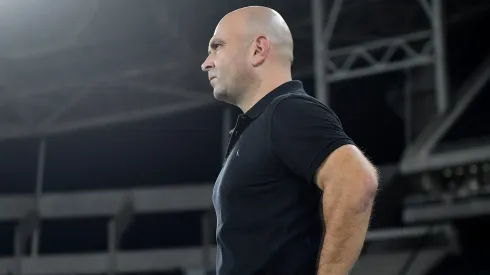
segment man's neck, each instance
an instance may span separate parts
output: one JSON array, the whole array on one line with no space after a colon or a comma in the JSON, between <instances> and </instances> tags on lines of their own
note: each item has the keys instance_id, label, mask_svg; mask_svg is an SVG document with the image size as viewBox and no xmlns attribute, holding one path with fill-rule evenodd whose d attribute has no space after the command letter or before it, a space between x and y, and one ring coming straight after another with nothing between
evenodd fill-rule
<instances>
[{"instance_id":1,"label":"man's neck","mask_svg":"<svg viewBox=\"0 0 490 275\"><path fill-rule=\"evenodd\" d=\"M287 82L292 80L293 79L289 76L290 77L284 77L280 79L273 81L262 82L258 87L246 94L250 95L245 101L237 106L243 111L241 112L245 113L249 110L259 101L268 94L281 85Z\"/></svg>"}]
</instances>

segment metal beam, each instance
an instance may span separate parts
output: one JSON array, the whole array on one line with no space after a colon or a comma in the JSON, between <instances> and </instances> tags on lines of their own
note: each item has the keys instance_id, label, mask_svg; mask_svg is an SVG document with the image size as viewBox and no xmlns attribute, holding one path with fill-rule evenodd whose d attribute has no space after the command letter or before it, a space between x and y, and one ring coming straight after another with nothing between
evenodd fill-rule
<instances>
[{"instance_id":1,"label":"metal beam","mask_svg":"<svg viewBox=\"0 0 490 275\"><path fill-rule=\"evenodd\" d=\"M474 18L480 16L486 12L490 9L489 3L484 2L467 8L454 14L447 14L447 19L443 22L447 29L451 25L459 23L464 21L470 18ZM295 39L305 39L312 40L312 34L304 31L306 28L311 26L311 17L307 17L300 20L294 25L290 26L295 34ZM363 41L374 38L372 35L348 32L336 35L336 39L341 41L352 40ZM425 14L429 20L432 20L432 7L428 0L418 0ZM352 2L348 5L344 5L348 8L352 8ZM311 75L311 69L310 72Z\"/></svg>"},{"instance_id":2,"label":"metal beam","mask_svg":"<svg viewBox=\"0 0 490 275\"><path fill-rule=\"evenodd\" d=\"M463 113L474 99L482 90L482 89L490 80L490 55L475 71L462 86L456 95L461 95L456 102L450 113L447 114L440 124L435 124L433 129L429 128L426 130L430 133L425 133L421 136L422 140L418 142L423 144L419 145L419 154L422 155L427 156L434 147L442 138L453 125L456 121Z\"/></svg>"},{"instance_id":3,"label":"metal beam","mask_svg":"<svg viewBox=\"0 0 490 275\"><path fill-rule=\"evenodd\" d=\"M39 202L42 195L44 184L45 158L46 160L46 138L41 138L39 145L38 157L37 168L36 183L35 196L35 208L37 212L39 208ZM38 226L34 230L32 238L31 249L31 255L35 257L38 253L39 247L39 240L41 232L41 227L38 223ZM41 223L41 221L38 222Z\"/></svg>"},{"instance_id":4,"label":"metal beam","mask_svg":"<svg viewBox=\"0 0 490 275\"><path fill-rule=\"evenodd\" d=\"M435 60L434 66L435 68L435 81L436 105L438 114L444 114L448 107L448 95L449 91L448 84L448 79L446 55L446 50L445 31L443 23L444 18L443 13L443 0L432 0L432 20L433 40Z\"/></svg>"},{"instance_id":5,"label":"metal beam","mask_svg":"<svg viewBox=\"0 0 490 275\"><path fill-rule=\"evenodd\" d=\"M478 146L445 152L431 154L426 162L426 166L430 169L441 169L443 168L482 162L490 160L490 145L485 145Z\"/></svg>"},{"instance_id":6,"label":"metal beam","mask_svg":"<svg viewBox=\"0 0 490 275\"><path fill-rule=\"evenodd\" d=\"M413 144L405 150L403 158L400 165L402 173L410 173L424 170L423 165L434 162L439 163L439 161L429 160L431 152L436 145L450 129L456 121L459 118L482 89L490 80L490 55L468 78L456 94L460 96L448 114L437 116L431 121L417 138ZM460 161L462 163L473 159L477 160L480 153L474 153L463 157ZM444 153L450 157L452 153ZM448 163L455 162L449 159ZM453 153L457 155L459 153Z\"/></svg>"},{"instance_id":7,"label":"metal beam","mask_svg":"<svg viewBox=\"0 0 490 275\"><path fill-rule=\"evenodd\" d=\"M427 17L430 19L433 17L433 12L429 3L428 4L428 0L419 0L420 5L421 3L422 8L424 11Z\"/></svg>"},{"instance_id":8,"label":"metal beam","mask_svg":"<svg viewBox=\"0 0 490 275\"><path fill-rule=\"evenodd\" d=\"M420 31L401 35L388 38L380 39L363 43L356 45L348 46L336 49L332 49L330 52L330 57L337 57L346 56L354 52L359 49L365 49L369 51L373 50L377 50L381 49L388 48L399 45L401 43L411 42L424 41L428 42L431 38L431 30ZM393 56L388 56L386 57L390 58Z\"/></svg>"},{"instance_id":9,"label":"metal beam","mask_svg":"<svg viewBox=\"0 0 490 275\"><path fill-rule=\"evenodd\" d=\"M342 7L343 5L343 0L334 0L334 2L332 6L332 8L327 18L327 21L323 35L324 36L325 46L328 50L330 45L330 41L333 35L334 30Z\"/></svg>"},{"instance_id":10,"label":"metal beam","mask_svg":"<svg viewBox=\"0 0 490 275\"><path fill-rule=\"evenodd\" d=\"M413 136L412 131L413 127L412 112L413 105L412 107L412 74L411 70L405 70L404 89L403 93L404 97L403 104L404 124L405 146L407 147L411 144Z\"/></svg>"},{"instance_id":11,"label":"metal beam","mask_svg":"<svg viewBox=\"0 0 490 275\"><path fill-rule=\"evenodd\" d=\"M212 97L209 93L205 93L194 91L184 89L170 86L166 86L156 85L128 80L122 80L124 79L116 80L118 79L108 82L103 83L112 86L138 89L138 91L143 92L155 93L160 94L167 94L171 95L178 96L191 100L197 100L208 101Z\"/></svg>"},{"instance_id":12,"label":"metal beam","mask_svg":"<svg viewBox=\"0 0 490 275\"><path fill-rule=\"evenodd\" d=\"M407 262L414 255L413 251L401 251L399 252L393 252L377 254L367 254L360 257L349 274L356 275L374 274L379 275L388 275L399 274L400 271ZM404 273L406 275L422 275L426 274L440 261L450 253L449 249L440 248L438 249L423 249L418 253L415 256L408 272Z\"/></svg>"},{"instance_id":13,"label":"metal beam","mask_svg":"<svg viewBox=\"0 0 490 275\"><path fill-rule=\"evenodd\" d=\"M325 63L326 53L328 50L324 42L324 35L323 37L325 20L324 19L324 0L312 0L311 3L312 20L313 30L313 61L314 67L315 89L315 94L317 99L324 104L328 105L329 101L328 94L328 87L326 81L326 70Z\"/></svg>"},{"instance_id":14,"label":"metal beam","mask_svg":"<svg viewBox=\"0 0 490 275\"><path fill-rule=\"evenodd\" d=\"M373 75L379 74L411 68L416 67L429 65L433 63L433 58L429 56L422 56L398 62L394 62L383 64L384 63L374 64L371 66L364 68L349 70L342 71L340 70L333 74L329 76L327 81L331 83L334 82L341 81Z\"/></svg>"},{"instance_id":15,"label":"metal beam","mask_svg":"<svg viewBox=\"0 0 490 275\"><path fill-rule=\"evenodd\" d=\"M134 201L134 209L135 213L153 213L183 211L202 210L209 210L212 206L211 197L213 185L211 183L207 184L187 184L180 186L154 188L111 191L99 191L68 193L46 193L40 198L39 205L39 214L41 218L48 218L52 219L61 218L98 217L107 217L114 216L120 208L122 201L128 196L132 197ZM0 221L9 221L21 219L26 213L32 209L35 203L33 197L28 195L18 196L6 196L0 197Z\"/></svg>"},{"instance_id":16,"label":"metal beam","mask_svg":"<svg viewBox=\"0 0 490 275\"><path fill-rule=\"evenodd\" d=\"M64 104L65 105L60 106L46 118L41 121L37 126L38 128L42 128L49 127L49 125L53 125L61 116L72 108L76 106L79 102L91 92L94 87L92 86L87 86L82 90L76 91L75 95L72 96L69 101Z\"/></svg>"},{"instance_id":17,"label":"metal beam","mask_svg":"<svg viewBox=\"0 0 490 275\"><path fill-rule=\"evenodd\" d=\"M143 120L155 117L159 117L171 115L190 110L210 105L217 102L211 97L206 101L195 101L185 102L178 104L171 104L164 106L129 112L121 113L122 114L109 115L97 118L84 120L62 124L51 125L45 128L29 127L21 127L21 126L11 129L7 129L0 132L0 140L41 135L46 136L65 132L76 131L91 128L105 126L118 123L130 122Z\"/></svg>"},{"instance_id":18,"label":"metal beam","mask_svg":"<svg viewBox=\"0 0 490 275\"><path fill-rule=\"evenodd\" d=\"M366 236L366 241L370 242L371 241L375 242L376 241L384 241L394 239L398 240L399 239L407 238L422 237L429 234L433 234L444 233L452 229L449 225L439 225L434 227L430 226L426 226L408 227L397 228L381 229L368 232Z\"/></svg>"},{"instance_id":19,"label":"metal beam","mask_svg":"<svg viewBox=\"0 0 490 275\"><path fill-rule=\"evenodd\" d=\"M15 229L14 236L14 260L12 268L13 275L20 275L23 273L22 266L21 262L25 252L25 246L27 241L32 235L35 229L38 228L40 219L39 214L35 209L32 209L27 211L18 224Z\"/></svg>"},{"instance_id":20,"label":"metal beam","mask_svg":"<svg viewBox=\"0 0 490 275\"><path fill-rule=\"evenodd\" d=\"M56 107L56 105L48 105L43 102L39 102L39 95L43 95L63 91L70 91L76 89L83 89L87 87L93 87L103 83L109 83L124 80L129 80L133 77L160 72L161 74L165 74L166 71L173 70L184 70L181 63L169 61L167 62L163 62L164 65L160 65L156 66L151 64L142 65L138 64L131 66L141 68L132 70L116 69L111 70L106 73L100 73L90 78L85 78L73 79L69 81L43 84L40 86L35 88L19 88L16 86L9 87L9 90L14 90L21 89L9 97L13 100L17 100L21 99L27 101L31 104L34 104L44 106ZM9 101L0 101L0 107L12 103ZM37 96L36 99L32 100L32 96Z\"/></svg>"},{"instance_id":21,"label":"metal beam","mask_svg":"<svg viewBox=\"0 0 490 275\"><path fill-rule=\"evenodd\" d=\"M49 86L55 89L76 83L93 83L95 79L106 79L124 72L154 67L163 67L171 69L171 71L188 69L181 65L183 60L176 60L176 53L181 50L173 45L167 47L171 42L164 38L150 41L135 40L130 43L125 43L126 41L115 41L98 45L83 45L75 46L65 50L30 59L21 59L0 64L0 70L16 73L0 74L1 83L8 83L12 89L8 89L14 96L35 93L40 90L50 90ZM46 79L56 79L56 83L44 81ZM194 58L193 55L187 58Z\"/></svg>"},{"instance_id":22,"label":"metal beam","mask_svg":"<svg viewBox=\"0 0 490 275\"><path fill-rule=\"evenodd\" d=\"M432 64L434 61L431 45L432 36L430 31L422 31L385 39L382 39L361 44L333 50L330 50L326 59L326 65L329 74L326 78L326 82L332 82L339 81L397 70ZM393 60L393 56L398 50L404 54L404 58L397 60ZM421 49L417 49L413 44L421 41L426 43ZM354 63L360 59L366 64L354 68ZM374 52L381 51L384 53L380 58L375 58Z\"/></svg>"},{"instance_id":23,"label":"metal beam","mask_svg":"<svg viewBox=\"0 0 490 275\"><path fill-rule=\"evenodd\" d=\"M413 226L394 228L378 229L373 231L369 231L366 236L366 245L365 254L388 252L392 252L394 247L398 250L412 250L414 244L425 242L426 248L429 247L434 248L437 246L448 252L458 253L460 245L456 230L451 224L438 224L430 223L429 225L421 226ZM386 246L383 244L390 244L394 245L390 250L390 245ZM440 241L444 239L444 243ZM432 240L438 240L435 242Z\"/></svg>"},{"instance_id":24,"label":"metal beam","mask_svg":"<svg viewBox=\"0 0 490 275\"><path fill-rule=\"evenodd\" d=\"M117 252L116 256L117 262L115 273L134 273L166 271L176 268L192 269L201 267L202 261L202 248L197 248L174 249ZM109 268L109 264L107 260L109 257L109 253L95 253L91 254L68 254L48 256L41 256L37 258L25 258L21 260L22 274L37 275L55 275L78 274L104 274L108 272ZM13 270L15 263L14 258L0 258L0 274L8 274ZM216 248L210 250L212 258L216 257ZM211 264L214 266L214 260Z\"/></svg>"},{"instance_id":25,"label":"metal beam","mask_svg":"<svg viewBox=\"0 0 490 275\"><path fill-rule=\"evenodd\" d=\"M366 236L366 247L365 251L352 270L352 274L407 274L420 275L425 274L442 259L447 255L453 253L457 253L459 248L459 241L453 227L449 224L443 224L435 225L433 224L428 226L415 226L396 228L381 229L368 232ZM396 247L394 251L392 247Z\"/></svg>"},{"instance_id":26,"label":"metal beam","mask_svg":"<svg viewBox=\"0 0 490 275\"><path fill-rule=\"evenodd\" d=\"M127 273L132 272L136 273L149 272L166 271L177 268L192 270L202 269L202 248L194 248L136 251L126 251L117 253L117 263L115 272L120 273ZM67 254L47 256L41 256L37 258L24 258L21 263L23 274L38 275L92 274L104 274L109 270L108 257L108 253L95 253L91 254ZM352 274L365 274L370 270L377 274L395 274L411 255L413 251L399 251L383 254L372 254L362 255L354 267ZM449 253L449 249L423 249L414 262L409 274L423 274L422 271L427 269L439 259ZM0 274L7 274L14 268L15 262L13 258L0 258ZM211 257L216 258L216 248L212 247L210 251ZM210 264L214 267L215 261Z\"/></svg>"},{"instance_id":27,"label":"metal beam","mask_svg":"<svg viewBox=\"0 0 490 275\"><path fill-rule=\"evenodd\" d=\"M109 267L108 274L112 275L116 274L117 268L117 253L119 249L120 241L123 234L133 219L134 213L134 203L132 197L127 197L121 202L121 206L116 215L109 220L108 225L108 239L109 261Z\"/></svg>"},{"instance_id":28,"label":"metal beam","mask_svg":"<svg viewBox=\"0 0 490 275\"><path fill-rule=\"evenodd\" d=\"M320 71L316 70L319 76L321 74L326 76L318 78L318 82L322 82L325 87L323 91L324 95L319 97L319 101L324 100L324 104L330 104L330 88L328 72L327 68L325 66L327 65L330 47L330 42L332 38L338 19L341 9L343 5L343 0L334 0L332 7L328 15L327 22L324 30L323 37L324 49L323 56L318 56L315 58L319 58L323 61L321 63L324 68ZM327 62L323 62L324 59Z\"/></svg>"},{"instance_id":29,"label":"metal beam","mask_svg":"<svg viewBox=\"0 0 490 275\"><path fill-rule=\"evenodd\" d=\"M412 206L407 206L403 211L403 221L408 224L421 223L427 223L449 221L457 219L462 219L486 215L490 215L490 199L473 198L466 201L449 203L445 202L437 203L439 204L431 203L426 205Z\"/></svg>"},{"instance_id":30,"label":"metal beam","mask_svg":"<svg viewBox=\"0 0 490 275\"><path fill-rule=\"evenodd\" d=\"M490 160L490 145L482 145L468 148L463 148L446 152L434 153L427 157L419 157L421 158L414 157L401 163L401 171L406 174L426 171L443 169L443 168L482 162Z\"/></svg>"}]
</instances>

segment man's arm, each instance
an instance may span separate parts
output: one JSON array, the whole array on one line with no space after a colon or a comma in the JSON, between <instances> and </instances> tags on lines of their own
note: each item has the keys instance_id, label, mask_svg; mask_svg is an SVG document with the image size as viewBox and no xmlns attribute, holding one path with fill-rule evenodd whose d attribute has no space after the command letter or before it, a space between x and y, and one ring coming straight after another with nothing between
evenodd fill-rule
<instances>
[{"instance_id":1,"label":"man's arm","mask_svg":"<svg viewBox=\"0 0 490 275\"><path fill-rule=\"evenodd\" d=\"M323 214L326 230L320 255L318 267L318 275L347 275L358 258L364 242L370 219L372 207L378 184L377 171L364 156L361 151L352 145L345 145L334 151L319 168L316 178L316 182L323 191Z\"/></svg>"},{"instance_id":2,"label":"man's arm","mask_svg":"<svg viewBox=\"0 0 490 275\"><path fill-rule=\"evenodd\" d=\"M377 188L377 177L376 170L363 155L343 129L340 120L331 109L313 100L296 96L291 96L281 101L277 106L273 114L271 133L271 146L281 161L293 172L305 180L305 184L317 184L323 191L323 215L325 219L326 231L320 257L318 275L346 275L358 257L364 241L370 217L373 198Z\"/></svg>"}]
</instances>

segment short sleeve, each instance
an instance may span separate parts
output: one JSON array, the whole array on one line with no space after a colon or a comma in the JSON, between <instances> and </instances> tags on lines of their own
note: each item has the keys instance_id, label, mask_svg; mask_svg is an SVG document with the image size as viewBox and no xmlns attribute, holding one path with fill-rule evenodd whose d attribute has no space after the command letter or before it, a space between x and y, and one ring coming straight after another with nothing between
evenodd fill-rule
<instances>
[{"instance_id":1,"label":"short sleeve","mask_svg":"<svg viewBox=\"0 0 490 275\"><path fill-rule=\"evenodd\" d=\"M346 134L343 129L340 120L332 110L314 99L306 96L296 96L292 95L280 100L273 110L270 129L271 141L271 146L273 151L284 164L296 174L309 182L313 182L317 169L331 153L341 146L354 143Z\"/></svg>"}]
</instances>

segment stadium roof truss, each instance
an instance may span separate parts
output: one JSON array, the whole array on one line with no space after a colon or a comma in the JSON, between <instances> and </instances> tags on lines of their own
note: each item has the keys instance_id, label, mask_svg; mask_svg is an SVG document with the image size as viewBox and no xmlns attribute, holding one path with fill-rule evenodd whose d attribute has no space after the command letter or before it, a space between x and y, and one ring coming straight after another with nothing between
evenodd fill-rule
<instances>
[{"instance_id":1,"label":"stadium roof truss","mask_svg":"<svg viewBox=\"0 0 490 275\"><path fill-rule=\"evenodd\" d=\"M479 66L467 80L457 93L459 96L455 103L449 111L438 115L431 121L411 146L406 149L404 156L400 164L401 171L404 173L413 173L440 169L481 162L490 160L490 144L486 142L460 146L443 152L434 152L434 148L441 140L451 127L467 108L472 101L490 80L490 56Z\"/></svg>"},{"instance_id":2,"label":"stadium roof truss","mask_svg":"<svg viewBox=\"0 0 490 275\"><path fill-rule=\"evenodd\" d=\"M36 192L35 196L13 196L0 198L0 221L19 220L14 239L15 253L13 257L0 259L0 273L11 271L15 274L65 274L69 272L90 274L124 272L136 272L166 270L175 267L213 269L215 250L211 243L210 229L213 223L210 215L204 213L202 225L204 247L195 248L131 252L118 250L120 236L131 222L133 216L139 213L200 209L207 213L211 206L210 198L211 184L165 189L137 189L126 191L99 191L71 194L42 194L44 163L46 148L45 139L40 140ZM323 0L311 0L314 49L314 70L317 98L327 104L329 100L329 83L396 70L428 65L434 65L437 118L407 151L401 165L402 171L409 172L447 164L448 160L461 160L454 151L452 157L431 156L429 152L488 79L490 74L487 61L477 73L481 77L474 77L463 87L462 98L452 107L448 104L446 67L442 18L442 0L418 1L432 24L432 29L337 49L330 49L329 46L344 0L334 0L327 17ZM53 90L47 86L34 92L22 91L14 95L0 94L4 99L0 104L12 106L18 117L25 118L20 123L2 124L0 138L9 138L30 135L42 136L60 132L178 112L212 103L212 97L184 89L179 89L135 81L133 77L134 72L126 72L90 82L82 81L78 84L71 83L58 89L75 88L76 92L71 94L63 105L54 104L35 96L50 94ZM63 219L65 217L106 216L110 217L107 227L109 238L107 252L97 254L79 254L46 256L37 254L40 230L39 223L44 217ZM163 95L178 98L180 102L172 101L171 105L161 104L132 111L100 116L88 120L89 108L74 117L79 119L61 119L89 95L95 95L94 101L101 100L101 93L94 88L116 88L116 97L121 97L117 92L119 86L136 92L129 100L140 97L142 93L157 97ZM33 116L16 107L15 102L21 99L25 102L29 101L34 105L41 105L49 110L45 116ZM374 239L387 238L400 235L396 232L373 233ZM27 257L22 249L32 236L32 257ZM174 73L176 63L150 69L162 74L171 67ZM473 159L490 155L490 150L481 148L472 155ZM404 53L403 59L391 60L396 49ZM426 252L434 259L441 257L441 252ZM422 42L423 46L418 48L413 46L413 42ZM352 66L358 60L363 60L363 66ZM231 118L226 111L224 121L231 122ZM228 134L225 122L223 136ZM148 98L148 102L155 102L154 98ZM429 264L420 264L425 268ZM84 106L90 106L90 101Z\"/></svg>"},{"instance_id":3,"label":"stadium roof truss","mask_svg":"<svg viewBox=\"0 0 490 275\"><path fill-rule=\"evenodd\" d=\"M3 94L0 106L5 115L1 123L0 139L5 139L32 136L44 137L49 135L121 122L127 122L146 119L152 117L170 115L211 104L215 101L211 95L197 91L170 85L153 84L135 80L131 72L125 74L106 75L97 80L83 81L66 85L51 87L42 87L34 91L20 91L12 94L8 93ZM137 74L149 73L166 75L169 71L184 70L181 65L172 62L166 65L145 70L138 70Z\"/></svg>"},{"instance_id":4,"label":"stadium roof truss","mask_svg":"<svg viewBox=\"0 0 490 275\"><path fill-rule=\"evenodd\" d=\"M434 71L434 89L437 113L434 118L417 138L413 144L407 147L403 158L400 164L401 173L412 173L458 165L462 165L490 159L490 145L477 146L459 149L442 153L432 153L433 149L467 107L473 98L479 93L490 78L490 64L488 60L482 63L468 79L457 94L459 95L454 104L450 104L448 93L448 79L445 44L445 29L443 18L443 0L417 0L430 22L431 29L369 42L337 49L330 49L329 45L340 13L345 0L333 0L327 15L325 13L324 0L312 0L312 14L314 41L314 68L316 97L321 101L328 104L330 91L329 84L334 82L399 70L404 70L419 66L433 65ZM401 58L393 59L395 51L403 53ZM417 42L422 47L416 47ZM325 16L328 20L325 25Z\"/></svg>"}]
</instances>

